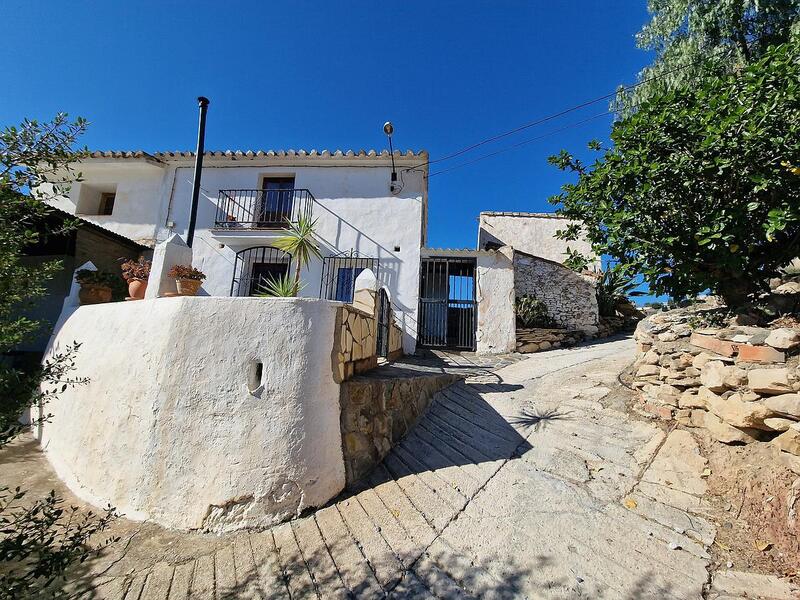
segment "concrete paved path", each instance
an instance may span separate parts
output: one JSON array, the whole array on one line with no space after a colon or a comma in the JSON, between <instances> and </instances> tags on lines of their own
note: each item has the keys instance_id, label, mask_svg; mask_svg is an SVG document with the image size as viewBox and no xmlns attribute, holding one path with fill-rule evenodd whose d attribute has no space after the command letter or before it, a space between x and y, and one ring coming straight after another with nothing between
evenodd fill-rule
<instances>
[{"instance_id":1,"label":"concrete paved path","mask_svg":"<svg viewBox=\"0 0 800 600\"><path fill-rule=\"evenodd\" d=\"M440 393L423 419L372 475L361 490L309 516L263 532L215 536L169 532L147 524L139 524L104 557L87 566L85 576L69 586L80 597L134 600L204 598L567 598L700 598L709 579L707 547L714 539L702 474L705 462L689 432L675 430L668 435L649 423L632 418L623 411L624 398L609 392L632 355L632 341L624 340L538 354L493 373L479 374Z\"/></svg>"}]
</instances>

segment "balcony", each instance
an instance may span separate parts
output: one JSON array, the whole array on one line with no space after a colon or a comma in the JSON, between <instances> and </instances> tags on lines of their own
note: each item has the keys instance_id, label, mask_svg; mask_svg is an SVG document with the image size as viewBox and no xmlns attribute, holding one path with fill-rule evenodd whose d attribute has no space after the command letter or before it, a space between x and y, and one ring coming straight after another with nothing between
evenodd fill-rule
<instances>
[{"instance_id":1,"label":"balcony","mask_svg":"<svg viewBox=\"0 0 800 600\"><path fill-rule=\"evenodd\" d=\"M301 217L312 218L312 206L315 200L310 191L306 189L287 189L273 190L251 189L220 190L215 226L218 231L228 230L233 232L242 231L277 230L286 229L289 223L296 223Z\"/></svg>"}]
</instances>

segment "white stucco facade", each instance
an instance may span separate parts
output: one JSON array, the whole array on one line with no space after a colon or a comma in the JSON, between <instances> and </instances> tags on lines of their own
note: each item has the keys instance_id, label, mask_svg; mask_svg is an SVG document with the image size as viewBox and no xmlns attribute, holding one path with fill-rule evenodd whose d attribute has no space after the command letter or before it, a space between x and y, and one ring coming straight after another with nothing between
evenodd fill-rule
<instances>
[{"instance_id":1,"label":"white stucco facade","mask_svg":"<svg viewBox=\"0 0 800 600\"><path fill-rule=\"evenodd\" d=\"M476 292L477 314L476 349L477 353L496 354L514 351L516 344L516 318L515 314L513 250L509 247L504 247L496 251L478 252L476 258Z\"/></svg>"},{"instance_id":2,"label":"white stucco facade","mask_svg":"<svg viewBox=\"0 0 800 600\"><path fill-rule=\"evenodd\" d=\"M586 240L566 241L556 238L556 231L565 229L570 221L551 213L524 213L482 212L479 216L478 249L486 249L488 244L495 247L510 246L519 251L562 264L567 257L567 248L575 250L588 257L594 256L590 245Z\"/></svg>"},{"instance_id":3,"label":"white stucco facade","mask_svg":"<svg viewBox=\"0 0 800 600\"><path fill-rule=\"evenodd\" d=\"M317 220L315 231L324 257L351 251L379 260L378 279L391 293L393 308L404 333L404 348L407 353L415 350L420 248L424 245L427 213L426 153L395 153L394 161L399 175L397 189L390 190L391 158L388 153L312 153L290 151L266 154L206 153L193 248L194 265L207 274L201 293L216 296L230 296L237 251L271 244L281 231L236 230L215 228L219 190L259 190L265 177L292 177L296 189L308 189L313 196L312 218ZM189 222L194 158L188 153L131 154L97 153L79 165L84 181L74 184L68 196L55 201L56 206L132 239L154 245L177 233L186 239ZM319 297L323 263L316 259L303 271L301 297ZM115 191L116 198L112 215L96 215L100 193Z\"/></svg>"},{"instance_id":4,"label":"white stucco facade","mask_svg":"<svg viewBox=\"0 0 800 600\"><path fill-rule=\"evenodd\" d=\"M322 505L345 486L339 422L339 386L334 382L331 359L337 303L312 299L264 298L160 298L156 300L82 306L64 315L48 352L61 350L75 341L80 342L74 375L89 378L89 384L69 388L45 409L54 416L40 431L42 445L60 477L81 497L99 507L111 503L129 518L150 519L168 527L219 531L268 525L298 515L303 509Z\"/></svg>"}]
</instances>

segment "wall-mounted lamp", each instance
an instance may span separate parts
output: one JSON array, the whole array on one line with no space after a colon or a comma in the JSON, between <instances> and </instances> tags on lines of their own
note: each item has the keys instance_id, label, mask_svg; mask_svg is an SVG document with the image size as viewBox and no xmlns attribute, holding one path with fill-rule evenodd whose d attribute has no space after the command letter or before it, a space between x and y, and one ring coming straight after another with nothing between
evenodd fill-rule
<instances>
[{"instance_id":1,"label":"wall-mounted lamp","mask_svg":"<svg viewBox=\"0 0 800 600\"><path fill-rule=\"evenodd\" d=\"M392 137L394 130L392 123L388 121L383 125L383 130L388 139L392 168L390 189L393 194L400 190L397 189L397 176L394 159Z\"/></svg>"}]
</instances>

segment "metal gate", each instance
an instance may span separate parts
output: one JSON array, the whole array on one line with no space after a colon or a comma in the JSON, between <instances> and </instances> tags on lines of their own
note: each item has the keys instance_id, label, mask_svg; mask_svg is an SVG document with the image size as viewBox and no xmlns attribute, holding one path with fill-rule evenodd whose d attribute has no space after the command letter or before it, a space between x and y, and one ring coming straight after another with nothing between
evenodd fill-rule
<instances>
[{"instance_id":1,"label":"metal gate","mask_svg":"<svg viewBox=\"0 0 800 600\"><path fill-rule=\"evenodd\" d=\"M390 308L388 296L385 290L381 289L379 293L378 315L377 328L377 355L381 357L388 357L389 351Z\"/></svg>"},{"instance_id":2,"label":"metal gate","mask_svg":"<svg viewBox=\"0 0 800 600\"><path fill-rule=\"evenodd\" d=\"M467 258L446 258L425 258L421 260L420 280L419 327L418 343L422 346L431 347L445 347L470 350L475 350L476 311L475 290L475 259Z\"/></svg>"}]
</instances>

